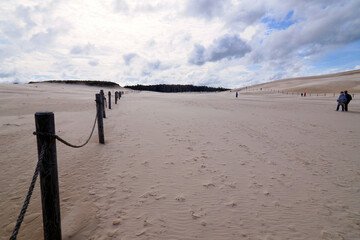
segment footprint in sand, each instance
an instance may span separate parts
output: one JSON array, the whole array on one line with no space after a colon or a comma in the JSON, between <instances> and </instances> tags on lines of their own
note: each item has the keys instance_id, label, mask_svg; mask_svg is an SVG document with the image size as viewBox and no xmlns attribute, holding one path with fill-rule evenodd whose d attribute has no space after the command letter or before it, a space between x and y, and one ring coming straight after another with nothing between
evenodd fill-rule
<instances>
[{"instance_id":1,"label":"footprint in sand","mask_svg":"<svg viewBox=\"0 0 360 240\"><path fill-rule=\"evenodd\" d=\"M345 238L339 233L330 233L329 231L323 230L321 236L322 234L322 239L325 240L344 240Z\"/></svg>"},{"instance_id":2,"label":"footprint in sand","mask_svg":"<svg viewBox=\"0 0 360 240\"><path fill-rule=\"evenodd\" d=\"M224 205L231 207L236 207L237 205L238 204L234 201L231 201L227 203Z\"/></svg>"},{"instance_id":3,"label":"footprint in sand","mask_svg":"<svg viewBox=\"0 0 360 240\"><path fill-rule=\"evenodd\" d=\"M117 226L121 224L121 220L119 219L117 219L112 222L113 226Z\"/></svg>"},{"instance_id":4,"label":"footprint in sand","mask_svg":"<svg viewBox=\"0 0 360 240\"><path fill-rule=\"evenodd\" d=\"M176 200L180 202L184 202L186 199L184 195L182 194L181 194L175 198Z\"/></svg>"},{"instance_id":5,"label":"footprint in sand","mask_svg":"<svg viewBox=\"0 0 360 240\"><path fill-rule=\"evenodd\" d=\"M211 182L206 182L202 184L203 186L207 188L214 187L215 187L215 184Z\"/></svg>"}]
</instances>

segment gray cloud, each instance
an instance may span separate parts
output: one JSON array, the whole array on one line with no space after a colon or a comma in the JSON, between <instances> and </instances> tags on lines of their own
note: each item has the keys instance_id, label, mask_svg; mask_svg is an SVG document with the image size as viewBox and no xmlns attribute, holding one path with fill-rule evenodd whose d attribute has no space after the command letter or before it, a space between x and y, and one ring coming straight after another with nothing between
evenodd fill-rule
<instances>
[{"instance_id":1,"label":"gray cloud","mask_svg":"<svg viewBox=\"0 0 360 240\"><path fill-rule=\"evenodd\" d=\"M31 18L31 8L29 7L25 7L22 5L21 5L17 7L16 12L16 16L24 21L27 29L30 29L37 25L36 24Z\"/></svg>"},{"instance_id":2,"label":"gray cloud","mask_svg":"<svg viewBox=\"0 0 360 240\"><path fill-rule=\"evenodd\" d=\"M225 58L230 59L235 59L243 57L247 53L251 51L251 48L241 39L236 35L226 35L216 40L206 49L200 45L195 45L193 51L189 54L188 62L197 65L202 65L206 62L210 61L211 62L215 62L221 60Z\"/></svg>"},{"instance_id":3,"label":"gray cloud","mask_svg":"<svg viewBox=\"0 0 360 240\"><path fill-rule=\"evenodd\" d=\"M193 51L190 54L188 58L188 62L192 64L198 65L202 65L206 62L205 57L205 52L206 50L202 45L196 44L195 43Z\"/></svg>"},{"instance_id":4,"label":"gray cloud","mask_svg":"<svg viewBox=\"0 0 360 240\"><path fill-rule=\"evenodd\" d=\"M186 4L185 13L190 16L204 18L209 19L223 15L225 11L226 5L231 1L227 0L199 0L195 1L191 0L188 0Z\"/></svg>"},{"instance_id":5,"label":"gray cloud","mask_svg":"<svg viewBox=\"0 0 360 240\"><path fill-rule=\"evenodd\" d=\"M138 55L135 53L131 53L123 55L123 59L125 63L127 66L131 64L131 61Z\"/></svg>"},{"instance_id":6,"label":"gray cloud","mask_svg":"<svg viewBox=\"0 0 360 240\"><path fill-rule=\"evenodd\" d=\"M249 3L244 1L239 4L240 5L230 7L228 12L227 13L224 17L226 24L227 25L232 28L236 27L240 24L241 27L245 27L260 21L265 15L267 10L267 8L264 3L263 3L259 1L253 1L252 4L247 4Z\"/></svg>"},{"instance_id":7,"label":"gray cloud","mask_svg":"<svg viewBox=\"0 0 360 240\"><path fill-rule=\"evenodd\" d=\"M249 46L242 40L236 35L230 36L228 35L216 40L215 40L213 44L211 45L207 51L209 55L208 57L209 61L216 61L220 60L224 58L240 58L242 57L251 50Z\"/></svg>"},{"instance_id":8,"label":"gray cloud","mask_svg":"<svg viewBox=\"0 0 360 240\"><path fill-rule=\"evenodd\" d=\"M96 66L99 65L99 61L97 60L91 60L87 63L92 66Z\"/></svg>"},{"instance_id":9,"label":"gray cloud","mask_svg":"<svg viewBox=\"0 0 360 240\"><path fill-rule=\"evenodd\" d=\"M51 28L50 28L45 31L47 32L41 32L37 33L31 37L30 42L32 45L34 49L44 48L49 45L52 44L58 34L59 33L55 30Z\"/></svg>"},{"instance_id":10,"label":"gray cloud","mask_svg":"<svg viewBox=\"0 0 360 240\"><path fill-rule=\"evenodd\" d=\"M116 12L120 12L127 13L129 11L129 7L126 1L124 0L115 0L113 4L114 5L114 9Z\"/></svg>"},{"instance_id":11,"label":"gray cloud","mask_svg":"<svg viewBox=\"0 0 360 240\"><path fill-rule=\"evenodd\" d=\"M142 76L152 76L153 72L159 71L158 72L170 69L172 66L168 64L165 64L159 60L152 60L154 61L150 61L146 62L142 70Z\"/></svg>"},{"instance_id":12,"label":"gray cloud","mask_svg":"<svg viewBox=\"0 0 360 240\"><path fill-rule=\"evenodd\" d=\"M89 55L91 51L94 47L94 46L89 43L86 45L82 45L84 46L78 45L74 46L71 50L70 52L71 54L80 55Z\"/></svg>"},{"instance_id":13,"label":"gray cloud","mask_svg":"<svg viewBox=\"0 0 360 240\"><path fill-rule=\"evenodd\" d=\"M16 74L15 70L8 72L0 72L0 78L7 78L15 76Z\"/></svg>"},{"instance_id":14,"label":"gray cloud","mask_svg":"<svg viewBox=\"0 0 360 240\"><path fill-rule=\"evenodd\" d=\"M0 21L0 30L7 36L11 38L21 38L24 32L24 28L21 27L13 23L7 22L2 21L1 23Z\"/></svg>"}]
</instances>

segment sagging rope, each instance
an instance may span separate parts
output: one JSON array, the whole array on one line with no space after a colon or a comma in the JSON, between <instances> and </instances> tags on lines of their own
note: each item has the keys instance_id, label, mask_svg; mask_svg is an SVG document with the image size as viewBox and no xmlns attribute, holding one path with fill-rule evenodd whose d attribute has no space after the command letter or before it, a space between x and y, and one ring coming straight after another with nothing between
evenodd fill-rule
<instances>
[{"instance_id":1,"label":"sagging rope","mask_svg":"<svg viewBox=\"0 0 360 240\"><path fill-rule=\"evenodd\" d=\"M20 227L22 223L29 204L37 178L39 172L40 166L42 162L45 152L46 148L47 150L47 145L45 142L44 145L42 147L34 174L29 188L28 193L26 197L22 208L19 215L15 226L11 238L10 236L10 240L16 240Z\"/></svg>"},{"instance_id":2,"label":"sagging rope","mask_svg":"<svg viewBox=\"0 0 360 240\"><path fill-rule=\"evenodd\" d=\"M75 145L71 144L68 142L59 137L58 135L54 134L38 132L33 132L34 135L48 136L53 137L61 142L66 145L70 147L76 148L80 148L86 145L90 140L92 136L96 125L97 120L97 116L96 114L94 124L91 132L89 137L85 143L81 145Z\"/></svg>"},{"instance_id":3,"label":"sagging rope","mask_svg":"<svg viewBox=\"0 0 360 240\"><path fill-rule=\"evenodd\" d=\"M11 238L10 236L10 240L16 240L19 230L24 218L27 208L29 204L37 178L39 172L40 166L42 163L46 149L47 149L47 144L45 141L42 147L34 174L26 197L15 226ZM68 146L75 148L80 148L86 145L90 140L93 134L96 124L97 119L97 115L96 113L94 124L91 132L89 137L85 143L81 145L74 145L69 143L58 136L54 134L37 132L33 132L34 135L48 136L53 137Z\"/></svg>"}]
</instances>

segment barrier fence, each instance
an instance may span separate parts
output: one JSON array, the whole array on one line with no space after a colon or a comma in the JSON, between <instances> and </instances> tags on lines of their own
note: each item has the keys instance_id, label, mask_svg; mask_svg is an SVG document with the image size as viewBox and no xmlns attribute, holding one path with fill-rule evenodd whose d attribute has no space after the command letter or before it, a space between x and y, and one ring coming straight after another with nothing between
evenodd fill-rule
<instances>
[{"instance_id":1,"label":"barrier fence","mask_svg":"<svg viewBox=\"0 0 360 240\"><path fill-rule=\"evenodd\" d=\"M330 96L337 97L340 93L341 92L335 93L327 93L321 92L323 93L305 92L295 92L278 90L274 89L260 88L244 88L244 89L237 91L234 92L260 92L279 93L289 95L294 95L306 97L307 96ZM353 94L349 94L354 98L355 96L354 92ZM232 91L234 91L233 89Z\"/></svg>"},{"instance_id":2,"label":"barrier fence","mask_svg":"<svg viewBox=\"0 0 360 240\"><path fill-rule=\"evenodd\" d=\"M98 127L99 143L105 144L103 121L105 117L106 100L103 89L99 94L95 94L96 108L96 114L94 123L90 135L84 144L78 145L71 144L55 134L55 117L53 112L39 112L35 113L35 122L36 130L33 134L37 136L38 160L32 180L22 208L18 217L13 231L10 240L14 240L16 239L28 207L38 175L40 174L40 183L42 207L44 238L46 240L61 240L61 225L60 210L59 191L56 148L56 139L69 147L78 148L84 147L90 141L97 123ZM115 105L120 99L123 92L115 91ZM108 91L109 109L111 109L111 91Z\"/></svg>"}]
</instances>

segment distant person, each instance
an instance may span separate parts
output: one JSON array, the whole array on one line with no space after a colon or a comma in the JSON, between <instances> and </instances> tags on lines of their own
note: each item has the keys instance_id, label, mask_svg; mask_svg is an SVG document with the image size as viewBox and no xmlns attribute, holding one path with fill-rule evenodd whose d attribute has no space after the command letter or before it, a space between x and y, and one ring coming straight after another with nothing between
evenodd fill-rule
<instances>
[{"instance_id":1,"label":"distant person","mask_svg":"<svg viewBox=\"0 0 360 240\"><path fill-rule=\"evenodd\" d=\"M236 98L238 98L238 92L236 92Z\"/></svg>"},{"instance_id":2,"label":"distant person","mask_svg":"<svg viewBox=\"0 0 360 240\"><path fill-rule=\"evenodd\" d=\"M343 91L342 90L337 100L338 104L336 110L337 111L338 111L340 106L342 107L342 111L344 111L346 101L347 101L346 97Z\"/></svg>"},{"instance_id":3,"label":"distant person","mask_svg":"<svg viewBox=\"0 0 360 240\"><path fill-rule=\"evenodd\" d=\"M345 111L348 111L348 105L352 99L351 95L347 93L349 92L346 90L344 91L346 98L345 107Z\"/></svg>"}]
</instances>

